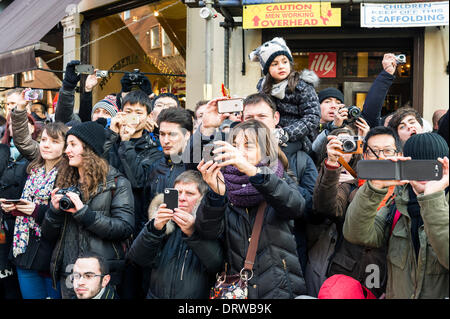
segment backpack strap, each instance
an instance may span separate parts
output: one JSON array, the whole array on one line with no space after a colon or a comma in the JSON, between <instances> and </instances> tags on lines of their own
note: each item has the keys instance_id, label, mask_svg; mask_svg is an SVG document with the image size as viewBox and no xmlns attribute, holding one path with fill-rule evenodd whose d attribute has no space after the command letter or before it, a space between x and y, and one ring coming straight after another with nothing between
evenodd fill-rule
<instances>
[{"instance_id":1,"label":"backpack strap","mask_svg":"<svg viewBox=\"0 0 450 319\"><path fill-rule=\"evenodd\" d=\"M391 235L396 225L396 224L401 216L401 214L397 208L396 210L393 221L392 226L390 231L390 235Z\"/></svg>"}]
</instances>

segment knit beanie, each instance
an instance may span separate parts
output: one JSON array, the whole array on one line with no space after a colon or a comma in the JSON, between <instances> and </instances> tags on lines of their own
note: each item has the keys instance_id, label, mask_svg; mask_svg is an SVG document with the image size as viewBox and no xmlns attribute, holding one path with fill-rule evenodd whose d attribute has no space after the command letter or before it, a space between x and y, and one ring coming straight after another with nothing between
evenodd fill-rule
<instances>
[{"instance_id":1,"label":"knit beanie","mask_svg":"<svg viewBox=\"0 0 450 319\"><path fill-rule=\"evenodd\" d=\"M254 62L258 62L259 60L264 76L268 73L269 68L271 64L276 57L280 55L285 55L292 63L293 61L291 52L289 48L288 48L284 39L280 37L276 37L260 46L251 52L249 55L250 60Z\"/></svg>"},{"instance_id":2,"label":"knit beanie","mask_svg":"<svg viewBox=\"0 0 450 319\"><path fill-rule=\"evenodd\" d=\"M101 108L105 109L113 118L117 113L118 111L118 107L116 103L116 96L110 95L106 95L105 98L101 100L94 105L92 109L91 118L94 113L96 109Z\"/></svg>"},{"instance_id":3,"label":"knit beanie","mask_svg":"<svg viewBox=\"0 0 450 319\"><path fill-rule=\"evenodd\" d=\"M66 135L66 140L69 135L74 135L82 141L91 148L97 155L101 156L103 153L103 149L105 141L106 141L105 130L101 125L95 122L90 121L88 122L84 122L71 128Z\"/></svg>"},{"instance_id":4,"label":"knit beanie","mask_svg":"<svg viewBox=\"0 0 450 319\"><path fill-rule=\"evenodd\" d=\"M423 133L412 135L405 143L403 149L403 155L406 157L410 157L414 160L435 160L439 157L442 158L449 155L449 148L444 138L439 135L435 133Z\"/></svg>"},{"instance_id":5,"label":"knit beanie","mask_svg":"<svg viewBox=\"0 0 450 319\"><path fill-rule=\"evenodd\" d=\"M328 98L333 97L344 103L344 97L343 93L339 90L335 88L331 87L321 90L318 94L319 102L320 103L322 103L322 101Z\"/></svg>"}]
</instances>

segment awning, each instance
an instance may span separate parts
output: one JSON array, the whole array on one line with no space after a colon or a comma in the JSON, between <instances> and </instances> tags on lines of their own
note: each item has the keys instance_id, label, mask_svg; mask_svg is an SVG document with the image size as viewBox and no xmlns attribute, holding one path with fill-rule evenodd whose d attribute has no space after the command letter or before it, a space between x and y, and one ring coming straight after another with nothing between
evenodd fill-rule
<instances>
[{"instance_id":1,"label":"awning","mask_svg":"<svg viewBox=\"0 0 450 319\"><path fill-rule=\"evenodd\" d=\"M81 0L15 0L7 7L0 14L0 76L32 70L37 68L35 61L35 50L47 50L52 49L40 41L61 19L67 15L66 9L69 4L78 4Z\"/></svg>"}]
</instances>

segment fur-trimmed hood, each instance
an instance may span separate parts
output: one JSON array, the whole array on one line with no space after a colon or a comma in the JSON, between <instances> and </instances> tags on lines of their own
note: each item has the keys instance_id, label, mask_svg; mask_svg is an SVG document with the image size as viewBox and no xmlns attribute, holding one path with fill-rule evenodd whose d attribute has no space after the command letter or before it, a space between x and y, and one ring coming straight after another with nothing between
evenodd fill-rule
<instances>
[{"instance_id":1,"label":"fur-trimmed hood","mask_svg":"<svg viewBox=\"0 0 450 319\"><path fill-rule=\"evenodd\" d=\"M317 87L320 81L320 79L314 71L307 69L305 69L300 72L300 79L314 86L315 87Z\"/></svg>"}]
</instances>

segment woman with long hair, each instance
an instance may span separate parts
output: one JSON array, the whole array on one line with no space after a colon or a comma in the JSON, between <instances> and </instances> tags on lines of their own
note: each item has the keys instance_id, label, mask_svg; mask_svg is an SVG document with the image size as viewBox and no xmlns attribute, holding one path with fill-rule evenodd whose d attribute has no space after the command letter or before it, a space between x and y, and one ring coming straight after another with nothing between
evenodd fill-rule
<instances>
[{"instance_id":1,"label":"woman with long hair","mask_svg":"<svg viewBox=\"0 0 450 319\"><path fill-rule=\"evenodd\" d=\"M286 173L287 163L286 158L266 125L256 120L249 120L239 124L231 130L228 142L215 141L214 161L200 162L198 169L211 189L203 199L197 213L196 228L203 237L210 239L225 239L225 254L227 274L239 273L243 267L258 207L265 201L267 205L265 210L262 228L253 269L253 274L248 282L248 299L265 298L293 298L306 292L305 283L296 250L296 243L291 231L292 221L303 214L305 201L297 188L297 184Z\"/></svg>"},{"instance_id":2,"label":"woman with long hair","mask_svg":"<svg viewBox=\"0 0 450 319\"><path fill-rule=\"evenodd\" d=\"M134 202L130 182L114 168L108 165L107 161L102 157L105 140L104 128L95 122L84 122L73 127L67 132L65 154L60 166L55 188L52 192L51 204L44 219L42 230L43 236L57 241L53 254L50 269L54 287L59 280L63 298L71 298L75 296L70 276L71 268L80 254L87 251L98 254L104 257L109 265L112 285L118 284L124 264L125 251L122 245L124 241L130 237L134 229Z\"/></svg>"},{"instance_id":3,"label":"woman with long hair","mask_svg":"<svg viewBox=\"0 0 450 319\"><path fill-rule=\"evenodd\" d=\"M49 123L44 127L39 144L39 152L34 160L29 164L27 169L28 177L21 196L21 201L17 203L7 202L5 198L0 199L2 210L15 216L14 234L10 257L16 266L21 292L24 299L60 298L59 289L52 289L49 274L50 259L54 244L41 237L41 224L48 207L49 198L58 172L58 165L63 155L65 134L68 128L61 123Z\"/></svg>"}]
</instances>

